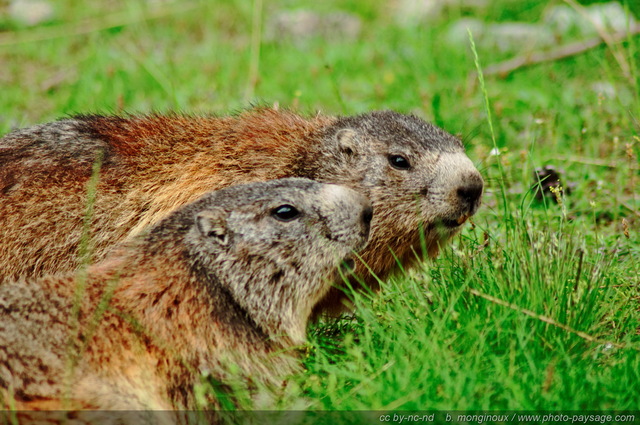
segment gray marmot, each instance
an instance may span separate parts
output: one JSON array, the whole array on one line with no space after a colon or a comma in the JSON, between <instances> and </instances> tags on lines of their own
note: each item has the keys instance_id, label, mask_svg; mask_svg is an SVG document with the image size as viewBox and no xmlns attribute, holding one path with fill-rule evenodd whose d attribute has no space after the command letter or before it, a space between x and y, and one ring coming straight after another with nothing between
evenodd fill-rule
<instances>
[{"instance_id":1,"label":"gray marmot","mask_svg":"<svg viewBox=\"0 0 640 425\"><path fill-rule=\"evenodd\" d=\"M0 277L38 276L45 273L72 270L78 266L78 248L87 196L85 187L98 153L104 156L92 230L95 260L100 261L114 245L166 216L173 210L196 199L204 193L234 184L288 177L306 177L317 181L348 186L367 196L375 209L370 242L361 257L372 273L383 279L400 264L407 267L421 254L424 246L432 258L477 209L483 189L483 180L456 137L414 116L388 111L373 112L351 117L315 116L307 119L286 110L258 108L230 117L207 117L172 115L130 116L80 116L12 132L0 140L0 263ZM319 310L339 309L343 298L342 291L332 290L319 306ZM366 273L361 276L373 290L378 288L376 277Z\"/></svg>"},{"instance_id":2,"label":"gray marmot","mask_svg":"<svg viewBox=\"0 0 640 425\"><path fill-rule=\"evenodd\" d=\"M294 347L305 341L306 324L313 306L325 295L339 272L339 265L366 245L373 211L367 199L349 188L295 178L228 187L208 195L171 213L152 228L115 249L103 261L77 273L0 284L0 395L4 409L35 410L101 409L106 410L151 410L192 409L197 407L192 388L205 373L223 383L231 378L234 366L242 376L270 385L282 384L283 375L296 371Z\"/></svg>"}]
</instances>

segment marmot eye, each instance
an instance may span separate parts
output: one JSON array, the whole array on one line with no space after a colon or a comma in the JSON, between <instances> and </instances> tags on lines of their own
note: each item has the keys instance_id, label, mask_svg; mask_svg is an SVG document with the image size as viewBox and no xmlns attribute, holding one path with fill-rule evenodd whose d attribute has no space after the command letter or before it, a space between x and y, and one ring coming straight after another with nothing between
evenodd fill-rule
<instances>
[{"instance_id":1,"label":"marmot eye","mask_svg":"<svg viewBox=\"0 0 640 425\"><path fill-rule=\"evenodd\" d=\"M392 167L399 170L407 170L411 167L409 161L404 157L400 155L393 155L389 156L389 162Z\"/></svg>"},{"instance_id":2,"label":"marmot eye","mask_svg":"<svg viewBox=\"0 0 640 425\"><path fill-rule=\"evenodd\" d=\"M285 204L277 207L272 210L272 215L277 219L281 221L291 221L297 218L301 213L294 207L290 205Z\"/></svg>"}]
</instances>

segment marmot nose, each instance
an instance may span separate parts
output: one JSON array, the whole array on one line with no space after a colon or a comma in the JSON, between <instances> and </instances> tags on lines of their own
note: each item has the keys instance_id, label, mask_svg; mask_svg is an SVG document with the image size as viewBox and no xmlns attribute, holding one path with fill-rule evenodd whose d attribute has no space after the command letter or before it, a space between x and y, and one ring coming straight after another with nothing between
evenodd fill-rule
<instances>
[{"instance_id":1,"label":"marmot nose","mask_svg":"<svg viewBox=\"0 0 640 425\"><path fill-rule=\"evenodd\" d=\"M459 199L469 210L470 212L474 211L482 194L483 190L483 183L481 179L475 180L459 187L456 192Z\"/></svg>"},{"instance_id":2,"label":"marmot nose","mask_svg":"<svg viewBox=\"0 0 640 425\"><path fill-rule=\"evenodd\" d=\"M370 206L368 206L363 209L362 216L362 220L367 226L371 223L373 216L373 208Z\"/></svg>"}]
</instances>

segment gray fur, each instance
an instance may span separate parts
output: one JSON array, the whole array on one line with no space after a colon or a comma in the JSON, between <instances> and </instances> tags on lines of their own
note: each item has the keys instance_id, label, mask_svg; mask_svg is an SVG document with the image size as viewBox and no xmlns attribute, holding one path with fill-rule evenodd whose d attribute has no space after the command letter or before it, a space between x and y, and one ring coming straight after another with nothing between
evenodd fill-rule
<instances>
[{"instance_id":1,"label":"gray fur","mask_svg":"<svg viewBox=\"0 0 640 425\"><path fill-rule=\"evenodd\" d=\"M72 314L77 275L49 276L36 280L26 280L0 285L0 395L13 398L25 409L41 403L60 402L67 390L73 407L108 409L155 409L194 408L193 386L204 373L222 381L239 378L230 374L229 365L237 366L241 376L276 385L279 379L297 368L291 357L291 347L304 341L307 321L313 307L329 289L342 260L352 257L366 245L369 229L370 204L363 196L348 188L293 178L230 187L208 194L176 211L143 234L116 250L102 262L88 268L78 323ZM115 285L109 306L95 329L90 321L110 285ZM301 214L285 222L273 214L281 205L293 206ZM69 368L74 355L78 355L74 369Z\"/></svg>"}]
</instances>

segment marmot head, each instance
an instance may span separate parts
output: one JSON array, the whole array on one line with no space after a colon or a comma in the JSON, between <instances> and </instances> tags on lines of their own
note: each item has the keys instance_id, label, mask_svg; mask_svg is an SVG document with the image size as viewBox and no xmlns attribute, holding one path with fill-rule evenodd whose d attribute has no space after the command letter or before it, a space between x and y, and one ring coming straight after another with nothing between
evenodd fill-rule
<instances>
[{"instance_id":1,"label":"marmot head","mask_svg":"<svg viewBox=\"0 0 640 425\"><path fill-rule=\"evenodd\" d=\"M304 341L307 321L314 306L328 291L343 261L351 262L356 252L366 245L372 213L370 203L364 196L346 187L297 178L290 178L229 187L206 195L176 212L151 230L148 238L160 240L169 239L165 235L179 231L185 235L183 241L191 266L213 289L226 291L263 332L272 337L285 337L294 342Z\"/></svg>"},{"instance_id":2,"label":"marmot head","mask_svg":"<svg viewBox=\"0 0 640 425\"><path fill-rule=\"evenodd\" d=\"M408 255L407 246L418 249L422 240L431 256L437 255L439 245L451 238L465 221L477 211L483 190L483 178L466 155L461 141L445 131L414 116L388 111L378 111L357 116L340 118L323 133L322 152L315 154L320 160L310 169L312 178L322 181L331 181L352 187L369 197L375 210L370 243L362 254L374 272L384 277L395 261L389 253L389 248L399 256ZM385 266L380 262L380 257L392 258ZM419 228L425 232L420 237Z\"/></svg>"}]
</instances>

